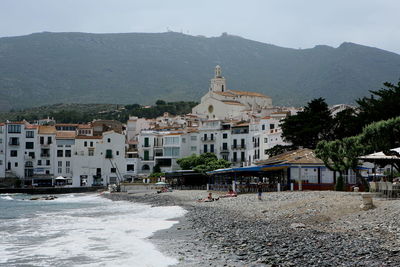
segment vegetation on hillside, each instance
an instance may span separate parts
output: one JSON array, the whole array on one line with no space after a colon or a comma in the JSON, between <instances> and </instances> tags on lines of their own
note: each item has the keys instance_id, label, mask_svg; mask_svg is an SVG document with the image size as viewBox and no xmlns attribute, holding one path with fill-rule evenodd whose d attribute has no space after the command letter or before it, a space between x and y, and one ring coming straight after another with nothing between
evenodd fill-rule
<instances>
[{"instance_id":1,"label":"vegetation on hillside","mask_svg":"<svg viewBox=\"0 0 400 267\"><path fill-rule=\"evenodd\" d=\"M15 37L0 38L0 110L5 110L60 103L120 103L125 105L133 103L150 104L161 98L168 101L183 100L197 101L207 92L209 79L213 77L213 69L217 63L221 65L230 89L256 91L271 96L275 105L304 105L310 98L323 97L329 104L348 103L367 94L369 89L376 88L384 81L392 81L397 77L400 64L400 55L374 48L345 42L337 48L326 46L319 46L309 49L289 49L225 34L219 37L207 38L171 32L150 34L142 33L112 34L66 33L46 33Z\"/></svg>"},{"instance_id":2,"label":"vegetation on hillside","mask_svg":"<svg viewBox=\"0 0 400 267\"><path fill-rule=\"evenodd\" d=\"M194 102L186 102L182 101L176 102L167 102L163 100L158 100L154 106L145 106L137 104L124 105L102 104L58 104L16 111L12 111L7 113L0 113L0 121L10 120L11 121L20 121L24 119L28 121L33 121L49 117L49 118L53 118L59 123L85 123L97 119L117 120L124 123L127 121L129 116L135 116L147 118L154 118L163 115L164 112L168 112L173 115L181 115L190 113L192 108L198 103Z\"/></svg>"}]
</instances>

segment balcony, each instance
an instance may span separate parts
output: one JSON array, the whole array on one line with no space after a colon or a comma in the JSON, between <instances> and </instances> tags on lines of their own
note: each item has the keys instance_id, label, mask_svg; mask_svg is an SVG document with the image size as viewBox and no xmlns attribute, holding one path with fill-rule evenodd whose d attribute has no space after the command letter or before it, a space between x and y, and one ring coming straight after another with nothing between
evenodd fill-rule
<instances>
[{"instance_id":1,"label":"balcony","mask_svg":"<svg viewBox=\"0 0 400 267\"><path fill-rule=\"evenodd\" d=\"M51 143L50 144L48 143L42 143L44 144L39 144L43 147L49 147Z\"/></svg>"},{"instance_id":2,"label":"balcony","mask_svg":"<svg viewBox=\"0 0 400 267\"><path fill-rule=\"evenodd\" d=\"M39 155L43 158L47 158L50 157L50 154L46 153L42 153Z\"/></svg>"},{"instance_id":3,"label":"balcony","mask_svg":"<svg viewBox=\"0 0 400 267\"><path fill-rule=\"evenodd\" d=\"M12 140L10 140L9 143L10 146L19 146L20 144L21 143L17 140L18 141Z\"/></svg>"},{"instance_id":4,"label":"balcony","mask_svg":"<svg viewBox=\"0 0 400 267\"><path fill-rule=\"evenodd\" d=\"M246 149L246 145L244 144L240 145L232 145L231 148L234 149L238 150L242 149Z\"/></svg>"},{"instance_id":5,"label":"balcony","mask_svg":"<svg viewBox=\"0 0 400 267\"><path fill-rule=\"evenodd\" d=\"M30 161L35 159L35 156L24 155L24 160L29 161Z\"/></svg>"},{"instance_id":6,"label":"balcony","mask_svg":"<svg viewBox=\"0 0 400 267\"><path fill-rule=\"evenodd\" d=\"M220 153L229 153L230 152L228 148L229 147L221 147L220 149Z\"/></svg>"},{"instance_id":7,"label":"balcony","mask_svg":"<svg viewBox=\"0 0 400 267\"><path fill-rule=\"evenodd\" d=\"M206 142L214 142L215 140L215 138L201 137L201 141Z\"/></svg>"}]
</instances>

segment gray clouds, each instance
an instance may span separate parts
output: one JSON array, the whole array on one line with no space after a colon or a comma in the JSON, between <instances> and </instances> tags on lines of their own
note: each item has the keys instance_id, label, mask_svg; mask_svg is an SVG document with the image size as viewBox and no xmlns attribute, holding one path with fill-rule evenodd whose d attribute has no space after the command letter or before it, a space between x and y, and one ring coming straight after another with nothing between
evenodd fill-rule
<instances>
[{"instance_id":1,"label":"gray clouds","mask_svg":"<svg viewBox=\"0 0 400 267\"><path fill-rule=\"evenodd\" d=\"M0 0L0 36L12 36L44 31L62 32L71 31L102 33L111 32L164 32L168 29L195 35L217 36L224 32L267 43L296 48L308 48L320 44L336 46L345 41L376 47L400 53L400 21L397 14L400 9L400 1L394 0L252 0L245 1L229 0L204 0L198 1L180 0L17 0Z\"/></svg>"}]
</instances>

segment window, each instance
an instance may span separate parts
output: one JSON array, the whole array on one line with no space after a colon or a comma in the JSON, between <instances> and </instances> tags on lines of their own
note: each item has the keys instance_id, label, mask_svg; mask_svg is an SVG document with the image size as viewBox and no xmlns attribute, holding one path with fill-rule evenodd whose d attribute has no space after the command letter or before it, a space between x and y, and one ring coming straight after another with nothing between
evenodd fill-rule
<instances>
[{"instance_id":1,"label":"window","mask_svg":"<svg viewBox=\"0 0 400 267\"><path fill-rule=\"evenodd\" d=\"M65 150L65 157L71 157L71 150Z\"/></svg>"},{"instance_id":2,"label":"window","mask_svg":"<svg viewBox=\"0 0 400 267\"><path fill-rule=\"evenodd\" d=\"M127 171L134 171L134 164L127 164Z\"/></svg>"},{"instance_id":3,"label":"window","mask_svg":"<svg viewBox=\"0 0 400 267\"><path fill-rule=\"evenodd\" d=\"M93 141L90 142L90 147L93 147Z\"/></svg>"},{"instance_id":4,"label":"window","mask_svg":"<svg viewBox=\"0 0 400 267\"><path fill-rule=\"evenodd\" d=\"M63 157L63 150L57 150L57 157Z\"/></svg>"},{"instance_id":5,"label":"window","mask_svg":"<svg viewBox=\"0 0 400 267\"><path fill-rule=\"evenodd\" d=\"M179 145L179 137L165 137L165 141L164 145Z\"/></svg>"},{"instance_id":6,"label":"window","mask_svg":"<svg viewBox=\"0 0 400 267\"><path fill-rule=\"evenodd\" d=\"M236 148L237 146L237 139L234 139L233 142L233 148Z\"/></svg>"},{"instance_id":7,"label":"window","mask_svg":"<svg viewBox=\"0 0 400 267\"><path fill-rule=\"evenodd\" d=\"M70 173L70 168L68 166L66 169L66 173Z\"/></svg>"},{"instance_id":8,"label":"window","mask_svg":"<svg viewBox=\"0 0 400 267\"><path fill-rule=\"evenodd\" d=\"M8 133L21 133L21 125L8 125Z\"/></svg>"},{"instance_id":9,"label":"window","mask_svg":"<svg viewBox=\"0 0 400 267\"><path fill-rule=\"evenodd\" d=\"M70 167L70 161L66 161L66 167Z\"/></svg>"},{"instance_id":10,"label":"window","mask_svg":"<svg viewBox=\"0 0 400 267\"><path fill-rule=\"evenodd\" d=\"M116 173L116 168L111 168L110 172L111 170L111 173Z\"/></svg>"},{"instance_id":11,"label":"window","mask_svg":"<svg viewBox=\"0 0 400 267\"><path fill-rule=\"evenodd\" d=\"M267 155L268 153L268 149L265 149L264 151L264 155Z\"/></svg>"},{"instance_id":12,"label":"window","mask_svg":"<svg viewBox=\"0 0 400 267\"><path fill-rule=\"evenodd\" d=\"M42 165L42 161L40 160L38 160L37 165L40 166Z\"/></svg>"},{"instance_id":13,"label":"window","mask_svg":"<svg viewBox=\"0 0 400 267\"><path fill-rule=\"evenodd\" d=\"M245 139L241 139L241 147L244 148L245 146Z\"/></svg>"},{"instance_id":14,"label":"window","mask_svg":"<svg viewBox=\"0 0 400 267\"><path fill-rule=\"evenodd\" d=\"M262 128L262 130L265 130L265 125L263 123Z\"/></svg>"},{"instance_id":15,"label":"window","mask_svg":"<svg viewBox=\"0 0 400 267\"><path fill-rule=\"evenodd\" d=\"M214 140L214 134L211 134L210 139L210 140Z\"/></svg>"},{"instance_id":16,"label":"window","mask_svg":"<svg viewBox=\"0 0 400 267\"><path fill-rule=\"evenodd\" d=\"M222 146L223 151L224 150L228 150L228 143L223 143Z\"/></svg>"},{"instance_id":17,"label":"window","mask_svg":"<svg viewBox=\"0 0 400 267\"><path fill-rule=\"evenodd\" d=\"M58 168L58 174L61 174L62 172L62 168Z\"/></svg>"},{"instance_id":18,"label":"window","mask_svg":"<svg viewBox=\"0 0 400 267\"><path fill-rule=\"evenodd\" d=\"M264 138L264 143L268 143L268 138Z\"/></svg>"},{"instance_id":19,"label":"window","mask_svg":"<svg viewBox=\"0 0 400 267\"><path fill-rule=\"evenodd\" d=\"M18 155L18 151L16 150L11 150L10 152L10 156L13 157L17 157Z\"/></svg>"},{"instance_id":20,"label":"window","mask_svg":"<svg viewBox=\"0 0 400 267\"><path fill-rule=\"evenodd\" d=\"M119 156L119 151L116 151L116 155Z\"/></svg>"},{"instance_id":21,"label":"window","mask_svg":"<svg viewBox=\"0 0 400 267\"><path fill-rule=\"evenodd\" d=\"M33 159L35 158L35 152L29 152L28 155L30 157Z\"/></svg>"},{"instance_id":22,"label":"window","mask_svg":"<svg viewBox=\"0 0 400 267\"><path fill-rule=\"evenodd\" d=\"M0 139L0 144L4 143L3 142L3 139L1 137Z\"/></svg>"},{"instance_id":23,"label":"window","mask_svg":"<svg viewBox=\"0 0 400 267\"><path fill-rule=\"evenodd\" d=\"M242 162L245 161L245 152L241 152L241 160Z\"/></svg>"},{"instance_id":24,"label":"window","mask_svg":"<svg viewBox=\"0 0 400 267\"><path fill-rule=\"evenodd\" d=\"M147 164L142 166L142 170L150 170L149 164L148 166Z\"/></svg>"},{"instance_id":25,"label":"window","mask_svg":"<svg viewBox=\"0 0 400 267\"><path fill-rule=\"evenodd\" d=\"M17 137L11 137L9 141L9 145L11 145L18 146L19 144L19 138Z\"/></svg>"},{"instance_id":26,"label":"window","mask_svg":"<svg viewBox=\"0 0 400 267\"><path fill-rule=\"evenodd\" d=\"M40 138L40 144L44 144L44 137L42 135Z\"/></svg>"},{"instance_id":27,"label":"window","mask_svg":"<svg viewBox=\"0 0 400 267\"><path fill-rule=\"evenodd\" d=\"M34 138L34 131L26 131L26 138Z\"/></svg>"},{"instance_id":28,"label":"window","mask_svg":"<svg viewBox=\"0 0 400 267\"><path fill-rule=\"evenodd\" d=\"M0 160L0 165L3 165L3 160Z\"/></svg>"},{"instance_id":29,"label":"window","mask_svg":"<svg viewBox=\"0 0 400 267\"><path fill-rule=\"evenodd\" d=\"M62 167L62 161L58 161L58 167Z\"/></svg>"},{"instance_id":30,"label":"window","mask_svg":"<svg viewBox=\"0 0 400 267\"><path fill-rule=\"evenodd\" d=\"M203 146L203 153L207 153L208 152L208 148L206 144Z\"/></svg>"},{"instance_id":31,"label":"window","mask_svg":"<svg viewBox=\"0 0 400 267\"><path fill-rule=\"evenodd\" d=\"M214 144L211 144L210 147L210 152L213 153L214 153Z\"/></svg>"},{"instance_id":32,"label":"window","mask_svg":"<svg viewBox=\"0 0 400 267\"><path fill-rule=\"evenodd\" d=\"M227 139L228 138L228 134L227 133L223 133L223 139Z\"/></svg>"},{"instance_id":33,"label":"window","mask_svg":"<svg viewBox=\"0 0 400 267\"><path fill-rule=\"evenodd\" d=\"M180 148L178 147L165 147L164 150L164 156L178 157L179 156Z\"/></svg>"},{"instance_id":34,"label":"window","mask_svg":"<svg viewBox=\"0 0 400 267\"><path fill-rule=\"evenodd\" d=\"M27 149L33 149L34 147L34 143L32 142L26 142L25 147Z\"/></svg>"},{"instance_id":35,"label":"window","mask_svg":"<svg viewBox=\"0 0 400 267\"><path fill-rule=\"evenodd\" d=\"M149 147L149 139L150 138L146 137L144 139L144 147Z\"/></svg>"},{"instance_id":36,"label":"window","mask_svg":"<svg viewBox=\"0 0 400 267\"><path fill-rule=\"evenodd\" d=\"M108 138L107 141L109 143L111 143L111 138Z\"/></svg>"},{"instance_id":37,"label":"window","mask_svg":"<svg viewBox=\"0 0 400 267\"><path fill-rule=\"evenodd\" d=\"M48 137L47 140L47 144L51 144L52 142L52 137Z\"/></svg>"},{"instance_id":38,"label":"window","mask_svg":"<svg viewBox=\"0 0 400 267\"><path fill-rule=\"evenodd\" d=\"M190 139L191 137L191 141L196 141L197 140L197 136L191 136Z\"/></svg>"},{"instance_id":39,"label":"window","mask_svg":"<svg viewBox=\"0 0 400 267\"><path fill-rule=\"evenodd\" d=\"M207 134L204 134L203 139L204 141L207 140Z\"/></svg>"},{"instance_id":40,"label":"window","mask_svg":"<svg viewBox=\"0 0 400 267\"><path fill-rule=\"evenodd\" d=\"M186 143L186 138L182 138L182 143Z\"/></svg>"},{"instance_id":41,"label":"window","mask_svg":"<svg viewBox=\"0 0 400 267\"><path fill-rule=\"evenodd\" d=\"M94 149L89 149L88 152L88 156L94 156Z\"/></svg>"},{"instance_id":42,"label":"window","mask_svg":"<svg viewBox=\"0 0 400 267\"><path fill-rule=\"evenodd\" d=\"M50 166L50 160L46 160L46 165L49 166Z\"/></svg>"},{"instance_id":43,"label":"window","mask_svg":"<svg viewBox=\"0 0 400 267\"><path fill-rule=\"evenodd\" d=\"M15 167L18 167L18 162L15 162L14 166L15 164Z\"/></svg>"},{"instance_id":44,"label":"window","mask_svg":"<svg viewBox=\"0 0 400 267\"><path fill-rule=\"evenodd\" d=\"M87 147L87 141L84 141L84 147Z\"/></svg>"},{"instance_id":45,"label":"window","mask_svg":"<svg viewBox=\"0 0 400 267\"><path fill-rule=\"evenodd\" d=\"M106 156L104 157L108 158L112 158L112 150L111 149L107 149L106 152Z\"/></svg>"},{"instance_id":46,"label":"window","mask_svg":"<svg viewBox=\"0 0 400 267\"><path fill-rule=\"evenodd\" d=\"M271 130L275 128L275 124L270 124L270 128Z\"/></svg>"},{"instance_id":47,"label":"window","mask_svg":"<svg viewBox=\"0 0 400 267\"><path fill-rule=\"evenodd\" d=\"M193 152L197 151L197 147L195 146L191 146L191 151Z\"/></svg>"},{"instance_id":48,"label":"window","mask_svg":"<svg viewBox=\"0 0 400 267\"><path fill-rule=\"evenodd\" d=\"M233 152L233 162L236 162L237 160L237 152Z\"/></svg>"}]
</instances>

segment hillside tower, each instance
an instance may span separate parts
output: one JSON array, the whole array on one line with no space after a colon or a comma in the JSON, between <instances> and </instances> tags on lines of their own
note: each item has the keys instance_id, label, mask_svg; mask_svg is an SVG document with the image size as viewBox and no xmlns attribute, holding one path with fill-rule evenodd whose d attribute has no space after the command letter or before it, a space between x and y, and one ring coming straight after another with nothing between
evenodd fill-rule
<instances>
[{"instance_id":1,"label":"hillside tower","mask_svg":"<svg viewBox=\"0 0 400 267\"><path fill-rule=\"evenodd\" d=\"M213 79L211 79L210 91L217 92L224 92L226 89L226 81L224 77L222 77L222 71L220 66L218 64L215 68L215 75Z\"/></svg>"}]
</instances>

